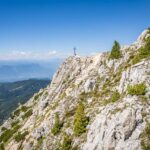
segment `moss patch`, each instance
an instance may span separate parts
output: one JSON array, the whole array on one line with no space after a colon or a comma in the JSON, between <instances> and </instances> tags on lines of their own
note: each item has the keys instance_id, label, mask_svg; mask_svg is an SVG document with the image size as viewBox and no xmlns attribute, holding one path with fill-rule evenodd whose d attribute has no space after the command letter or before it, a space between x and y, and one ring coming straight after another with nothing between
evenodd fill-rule
<instances>
[{"instance_id":1,"label":"moss patch","mask_svg":"<svg viewBox=\"0 0 150 150\"><path fill-rule=\"evenodd\" d=\"M127 89L128 93L128 94L133 95L145 95L146 91L146 87L144 83L140 84L132 85L129 85Z\"/></svg>"}]
</instances>

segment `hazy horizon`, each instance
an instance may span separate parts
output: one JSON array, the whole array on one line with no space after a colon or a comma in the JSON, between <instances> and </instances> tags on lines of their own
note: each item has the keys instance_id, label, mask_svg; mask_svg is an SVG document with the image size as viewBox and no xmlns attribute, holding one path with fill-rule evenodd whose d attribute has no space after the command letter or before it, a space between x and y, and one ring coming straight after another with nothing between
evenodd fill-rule
<instances>
[{"instance_id":1,"label":"hazy horizon","mask_svg":"<svg viewBox=\"0 0 150 150\"><path fill-rule=\"evenodd\" d=\"M54 59L51 61L39 61L27 60L29 61L18 60L10 61L12 60L6 61L0 61L0 82L13 82L25 80L32 79L52 79L52 77L60 65L63 61L63 59Z\"/></svg>"}]
</instances>

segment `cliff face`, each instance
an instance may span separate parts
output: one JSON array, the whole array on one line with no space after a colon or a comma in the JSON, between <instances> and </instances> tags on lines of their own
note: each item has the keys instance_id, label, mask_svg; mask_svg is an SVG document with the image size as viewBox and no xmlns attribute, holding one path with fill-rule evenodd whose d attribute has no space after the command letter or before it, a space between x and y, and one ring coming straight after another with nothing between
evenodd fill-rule
<instances>
[{"instance_id":1,"label":"cliff face","mask_svg":"<svg viewBox=\"0 0 150 150\"><path fill-rule=\"evenodd\" d=\"M139 62L133 64L133 59L137 54L140 47L144 46L146 37L149 37L149 33L146 29L141 35L136 42L129 46L125 46L121 47L122 58L116 59L109 59L110 52L97 54L97 55L89 57L82 57L78 56L70 57L63 63L55 74L50 85L36 94L23 106L21 106L13 113L11 118L6 121L1 127L0 133L1 137L0 142L3 148L3 142L6 150L15 150L19 149L28 150L40 149L47 150L54 150L58 149L65 150L73 149L92 150L114 150L112 149L121 150L121 149L128 150L139 150L143 148L142 136L150 121L150 61L149 57L141 59ZM11 130L11 133L4 133ZM86 124L82 124L86 119ZM79 106L81 102L83 106Z\"/></svg>"}]
</instances>

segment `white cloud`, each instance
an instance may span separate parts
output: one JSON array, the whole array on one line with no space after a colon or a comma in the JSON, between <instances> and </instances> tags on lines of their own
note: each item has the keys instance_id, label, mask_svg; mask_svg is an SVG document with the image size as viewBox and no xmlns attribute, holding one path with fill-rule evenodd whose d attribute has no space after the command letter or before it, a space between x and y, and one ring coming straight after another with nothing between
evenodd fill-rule
<instances>
[{"instance_id":1,"label":"white cloud","mask_svg":"<svg viewBox=\"0 0 150 150\"><path fill-rule=\"evenodd\" d=\"M47 60L53 58L64 58L68 56L70 54L63 54L56 52L58 51L52 50L54 51L40 52L24 51L12 51L8 53L3 53L1 54L0 52L0 60Z\"/></svg>"},{"instance_id":2,"label":"white cloud","mask_svg":"<svg viewBox=\"0 0 150 150\"><path fill-rule=\"evenodd\" d=\"M55 51L49 51L48 54L48 55L52 56L50 55L54 55L58 53Z\"/></svg>"},{"instance_id":3,"label":"white cloud","mask_svg":"<svg viewBox=\"0 0 150 150\"><path fill-rule=\"evenodd\" d=\"M90 53L90 55L97 55L99 53L95 52L91 52L93 53Z\"/></svg>"}]
</instances>

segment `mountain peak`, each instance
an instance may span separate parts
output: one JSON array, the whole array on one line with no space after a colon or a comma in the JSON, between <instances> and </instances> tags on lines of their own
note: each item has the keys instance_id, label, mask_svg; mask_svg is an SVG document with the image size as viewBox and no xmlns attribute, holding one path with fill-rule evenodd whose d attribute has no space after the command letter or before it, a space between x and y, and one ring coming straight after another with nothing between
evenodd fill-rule
<instances>
[{"instance_id":1,"label":"mountain peak","mask_svg":"<svg viewBox=\"0 0 150 150\"><path fill-rule=\"evenodd\" d=\"M136 44L140 46L143 46L144 42L145 44L145 39L146 39L150 36L150 32L148 28L147 30L144 30L139 36L134 44Z\"/></svg>"}]
</instances>

